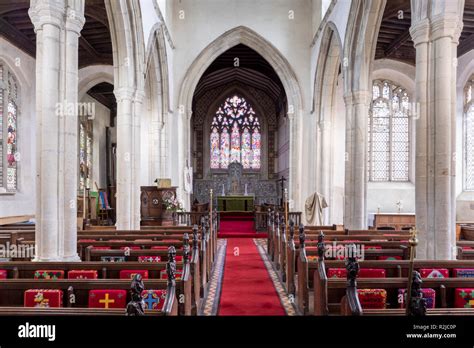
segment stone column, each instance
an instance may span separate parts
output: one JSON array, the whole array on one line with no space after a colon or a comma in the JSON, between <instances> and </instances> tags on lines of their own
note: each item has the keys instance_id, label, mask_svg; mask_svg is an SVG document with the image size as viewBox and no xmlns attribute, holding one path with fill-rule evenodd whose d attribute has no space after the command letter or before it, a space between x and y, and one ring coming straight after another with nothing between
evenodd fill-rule
<instances>
[{"instance_id":1,"label":"stone column","mask_svg":"<svg viewBox=\"0 0 474 348\"><path fill-rule=\"evenodd\" d=\"M426 0L414 0L412 4L412 26L410 30L416 50L416 94L415 99L418 104L419 113L416 122L416 223L420 242L417 249L417 257L421 259L456 259L455 243L455 162L456 158L455 149L456 126L455 121L457 46L462 27L462 14L464 1L442 0L436 1L432 9L428 8Z\"/></svg>"},{"instance_id":2,"label":"stone column","mask_svg":"<svg viewBox=\"0 0 474 348\"><path fill-rule=\"evenodd\" d=\"M345 175L344 222L345 228L352 229L367 229L367 223L367 134L369 105L371 94L367 91L354 91L344 96L346 111L346 134Z\"/></svg>"},{"instance_id":3,"label":"stone column","mask_svg":"<svg viewBox=\"0 0 474 348\"><path fill-rule=\"evenodd\" d=\"M32 0L29 12L37 37L36 68L36 118L37 150L36 207L36 261L80 261L77 252L77 161L77 134L78 110L77 106L78 90L78 39L85 21L84 14L84 1Z\"/></svg>"},{"instance_id":4,"label":"stone column","mask_svg":"<svg viewBox=\"0 0 474 348\"><path fill-rule=\"evenodd\" d=\"M331 201L332 191L331 179L332 175L332 126L330 120L323 120L319 122L320 135L321 137L320 148L320 166L319 191L325 198L328 203ZM333 207L330 206L328 209L324 209L323 212L324 221L323 225L326 224L326 225L330 223L330 211Z\"/></svg>"},{"instance_id":5,"label":"stone column","mask_svg":"<svg viewBox=\"0 0 474 348\"><path fill-rule=\"evenodd\" d=\"M138 92L132 88L122 88L114 91L117 101L117 208L117 221L116 225L118 230L136 230L140 229L140 127L140 113L143 101L143 92Z\"/></svg>"}]
</instances>

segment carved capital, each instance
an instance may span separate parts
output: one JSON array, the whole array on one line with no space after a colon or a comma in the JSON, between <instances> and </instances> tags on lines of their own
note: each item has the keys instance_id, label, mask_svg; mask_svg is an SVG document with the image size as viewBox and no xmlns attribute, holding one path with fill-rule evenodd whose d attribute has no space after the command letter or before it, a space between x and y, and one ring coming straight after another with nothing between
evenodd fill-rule
<instances>
[{"instance_id":1,"label":"carved capital","mask_svg":"<svg viewBox=\"0 0 474 348\"><path fill-rule=\"evenodd\" d=\"M429 20L427 18L420 20L415 23L414 22L410 28L410 31L411 37L415 47L420 44L422 43L426 43L429 41L430 33L430 24Z\"/></svg>"}]
</instances>

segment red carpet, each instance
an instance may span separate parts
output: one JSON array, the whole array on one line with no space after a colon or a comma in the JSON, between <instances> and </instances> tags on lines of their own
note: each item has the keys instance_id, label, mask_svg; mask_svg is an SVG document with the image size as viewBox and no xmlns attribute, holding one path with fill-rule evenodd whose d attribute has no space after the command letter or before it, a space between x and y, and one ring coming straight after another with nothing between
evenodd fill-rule
<instances>
[{"instance_id":1,"label":"red carpet","mask_svg":"<svg viewBox=\"0 0 474 348\"><path fill-rule=\"evenodd\" d=\"M254 229L254 218L253 214L251 215L221 215L220 224L220 229L218 235L219 238L267 238L267 233L256 233Z\"/></svg>"},{"instance_id":2,"label":"red carpet","mask_svg":"<svg viewBox=\"0 0 474 348\"><path fill-rule=\"evenodd\" d=\"M223 282L218 315L224 316L228 316L232 315L237 316L241 315L252 316L267 316L286 315L266 268L255 244L251 238L232 238L227 240L227 247ZM236 248L238 248L239 256L234 255Z\"/></svg>"}]
</instances>

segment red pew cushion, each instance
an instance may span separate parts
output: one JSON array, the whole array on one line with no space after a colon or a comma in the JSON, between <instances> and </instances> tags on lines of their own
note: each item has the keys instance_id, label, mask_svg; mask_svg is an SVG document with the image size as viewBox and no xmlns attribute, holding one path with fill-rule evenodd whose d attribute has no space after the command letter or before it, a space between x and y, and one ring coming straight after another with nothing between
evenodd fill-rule
<instances>
[{"instance_id":1,"label":"red pew cushion","mask_svg":"<svg viewBox=\"0 0 474 348\"><path fill-rule=\"evenodd\" d=\"M386 303L387 293L385 289L358 289L358 294L359 300L363 309L383 309L386 307Z\"/></svg>"},{"instance_id":2,"label":"red pew cushion","mask_svg":"<svg viewBox=\"0 0 474 348\"><path fill-rule=\"evenodd\" d=\"M63 303L63 291L58 289L30 289L25 291L24 296L24 307L41 307L45 308L50 307L62 307Z\"/></svg>"},{"instance_id":3,"label":"red pew cushion","mask_svg":"<svg viewBox=\"0 0 474 348\"><path fill-rule=\"evenodd\" d=\"M98 278L98 274L97 270L72 270L68 272L68 279L96 279Z\"/></svg>"},{"instance_id":4,"label":"red pew cushion","mask_svg":"<svg viewBox=\"0 0 474 348\"><path fill-rule=\"evenodd\" d=\"M64 279L64 271L62 270L36 270L34 274L34 279L46 279L53 280L60 279Z\"/></svg>"},{"instance_id":5,"label":"red pew cushion","mask_svg":"<svg viewBox=\"0 0 474 348\"><path fill-rule=\"evenodd\" d=\"M386 270L384 269L366 268L361 268L359 271L358 277L363 278L385 278L386 276ZM330 278L346 278L347 276L347 272L345 268L329 268L328 271L327 277Z\"/></svg>"},{"instance_id":6,"label":"red pew cushion","mask_svg":"<svg viewBox=\"0 0 474 348\"><path fill-rule=\"evenodd\" d=\"M151 242L154 240L150 239L137 239L134 241L140 243L147 242Z\"/></svg>"},{"instance_id":7,"label":"red pew cushion","mask_svg":"<svg viewBox=\"0 0 474 348\"><path fill-rule=\"evenodd\" d=\"M99 290L91 290L89 293L89 299L88 304L89 308L125 308L126 306L127 291L125 290L112 289L108 290L103 289Z\"/></svg>"},{"instance_id":8,"label":"red pew cushion","mask_svg":"<svg viewBox=\"0 0 474 348\"><path fill-rule=\"evenodd\" d=\"M436 293L434 289L428 288L422 288L421 291L422 291L422 295L426 300L426 307L429 308L435 308L435 303ZM399 289L398 292L398 300L399 308L405 308L406 304L406 289Z\"/></svg>"},{"instance_id":9,"label":"red pew cushion","mask_svg":"<svg viewBox=\"0 0 474 348\"><path fill-rule=\"evenodd\" d=\"M386 261L393 260L402 260L402 257L400 256L390 256L385 255L381 256L378 256L378 260L388 260Z\"/></svg>"},{"instance_id":10,"label":"red pew cushion","mask_svg":"<svg viewBox=\"0 0 474 348\"><path fill-rule=\"evenodd\" d=\"M166 296L166 290L144 290L142 293L142 297L145 303L145 309L152 310L162 310Z\"/></svg>"},{"instance_id":11,"label":"red pew cushion","mask_svg":"<svg viewBox=\"0 0 474 348\"><path fill-rule=\"evenodd\" d=\"M176 274L175 279L180 281L182 276L183 270L176 270ZM163 279L168 279L168 276L166 270L162 270L160 273L160 278Z\"/></svg>"},{"instance_id":12,"label":"red pew cushion","mask_svg":"<svg viewBox=\"0 0 474 348\"><path fill-rule=\"evenodd\" d=\"M474 268L465 268L461 269L455 268L457 269L453 269L453 277L474 278Z\"/></svg>"},{"instance_id":13,"label":"red pew cushion","mask_svg":"<svg viewBox=\"0 0 474 348\"><path fill-rule=\"evenodd\" d=\"M77 241L79 242L77 243L92 243L97 241L94 239L81 239Z\"/></svg>"},{"instance_id":14,"label":"red pew cushion","mask_svg":"<svg viewBox=\"0 0 474 348\"><path fill-rule=\"evenodd\" d=\"M151 250L168 250L168 246L153 246L152 245Z\"/></svg>"},{"instance_id":15,"label":"red pew cushion","mask_svg":"<svg viewBox=\"0 0 474 348\"><path fill-rule=\"evenodd\" d=\"M444 268L436 269L432 268L434 269L420 269L420 274L422 278L449 278L449 270Z\"/></svg>"},{"instance_id":16,"label":"red pew cushion","mask_svg":"<svg viewBox=\"0 0 474 348\"><path fill-rule=\"evenodd\" d=\"M7 270L0 270L0 279L7 279Z\"/></svg>"},{"instance_id":17,"label":"red pew cushion","mask_svg":"<svg viewBox=\"0 0 474 348\"><path fill-rule=\"evenodd\" d=\"M93 249L100 250L111 250L112 248L108 246L93 246Z\"/></svg>"},{"instance_id":18,"label":"red pew cushion","mask_svg":"<svg viewBox=\"0 0 474 348\"><path fill-rule=\"evenodd\" d=\"M458 308L474 308L474 288L456 288L455 291L455 307Z\"/></svg>"},{"instance_id":19,"label":"red pew cushion","mask_svg":"<svg viewBox=\"0 0 474 348\"><path fill-rule=\"evenodd\" d=\"M159 256L138 256L138 262L144 263L151 262L161 262L161 257Z\"/></svg>"},{"instance_id":20,"label":"red pew cushion","mask_svg":"<svg viewBox=\"0 0 474 348\"><path fill-rule=\"evenodd\" d=\"M120 273L120 279L132 279L136 274L140 274L141 275L143 279L148 279L149 275L148 270L121 270Z\"/></svg>"}]
</instances>

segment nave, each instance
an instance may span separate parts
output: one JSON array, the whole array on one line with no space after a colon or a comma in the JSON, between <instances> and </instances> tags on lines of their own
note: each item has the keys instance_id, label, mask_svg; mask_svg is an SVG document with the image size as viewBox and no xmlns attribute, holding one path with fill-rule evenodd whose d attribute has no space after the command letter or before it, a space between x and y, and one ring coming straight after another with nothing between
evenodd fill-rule
<instances>
[{"instance_id":1,"label":"nave","mask_svg":"<svg viewBox=\"0 0 474 348\"><path fill-rule=\"evenodd\" d=\"M293 212L286 213L275 208L266 214L266 227L264 231L257 231L254 217L248 214L237 215L215 212L181 213L180 221L202 221L199 225L176 224L171 226L147 227L134 231L122 231L107 227L90 227L78 232L77 244L81 262L31 262L32 254L28 255L34 239L34 225L24 223L8 224L0 226L0 237L10 248L10 260L0 262L0 315L124 315L137 300L133 296L134 283L143 282L138 302L144 306L143 315L212 315L225 316L338 315L401 316L410 311L419 315L473 315L474 295L474 227L460 225L457 243L459 251L457 260L415 260L416 231L412 226L399 230L385 228L362 230L349 230L337 225L329 226L296 225L301 214ZM412 302L413 298L422 298L423 302ZM406 288L412 289L410 297L406 293Z\"/></svg>"}]
</instances>

